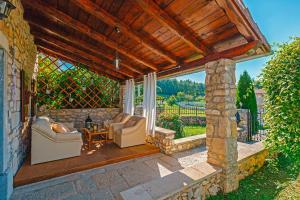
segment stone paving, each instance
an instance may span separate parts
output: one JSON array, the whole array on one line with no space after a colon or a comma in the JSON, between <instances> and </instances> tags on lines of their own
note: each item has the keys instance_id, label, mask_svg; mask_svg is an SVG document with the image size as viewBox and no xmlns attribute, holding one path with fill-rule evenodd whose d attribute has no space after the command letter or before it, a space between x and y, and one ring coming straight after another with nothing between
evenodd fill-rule
<instances>
[{"instance_id":1,"label":"stone paving","mask_svg":"<svg viewBox=\"0 0 300 200\"><path fill-rule=\"evenodd\" d=\"M92 199L117 200L121 199L120 192L127 190L137 185L157 179L161 179L164 177L177 172L188 167L201 163L206 162L207 155L207 151L205 147L201 147L178 153L169 156L160 153L145 157L130 160L123 162L94 169L80 172L40 182L15 188L11 200L28 200L51 199L55 200L66 199L70 200L81 199ZM240 158L241 158L250 153L253 145L239 143L239 152L241 152Z\"/></svg>"}]
</instances>

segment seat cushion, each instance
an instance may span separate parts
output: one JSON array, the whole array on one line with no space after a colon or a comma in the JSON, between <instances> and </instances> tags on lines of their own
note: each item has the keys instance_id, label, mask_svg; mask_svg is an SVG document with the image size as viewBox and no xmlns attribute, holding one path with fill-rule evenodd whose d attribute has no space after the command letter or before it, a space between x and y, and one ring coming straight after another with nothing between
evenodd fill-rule
<instances>
[{"instance_id":1,"label":"seat cushion","mask_svg":"<svg viewBox=\"0 0 300 200\"><path fill-rule=\"evenodd\" d=\"M138 123L134 120L129 120L124 124L124 128L126 128L131 127L136 125L134 124Z\"/></svg>"}]
</instances>

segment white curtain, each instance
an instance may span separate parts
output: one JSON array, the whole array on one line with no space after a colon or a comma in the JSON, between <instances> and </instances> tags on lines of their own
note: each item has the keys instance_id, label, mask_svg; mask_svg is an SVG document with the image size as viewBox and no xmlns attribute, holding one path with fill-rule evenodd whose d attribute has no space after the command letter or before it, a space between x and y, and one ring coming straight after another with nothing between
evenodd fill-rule
<instances>
[{"instance_id":1,"label":"white curtain","mask_svg":"<svg viewBox=\"0 0 300 200\"><path fill-rule=\"evenodd\" d=\"M157 79L155 71L154 73L148 73L150 74L144 76L144 87L143 106L143 116L146 117L146 126L147 134L154 136L155 131L156 111L156 81Z\"/></svg>"},{"instance_id":2,"label":"white curtain","mask_svg":"<svg viewBox=\"0 0 300 200\"><path fill-rule=\"evenodd\" d=\"M130 115L134 115L134 100L135 90L135 86L134 79L129 79L131 80L126 80L125 91L125 99L124 112L130 114Z\"/></svg>"}]
</instances>

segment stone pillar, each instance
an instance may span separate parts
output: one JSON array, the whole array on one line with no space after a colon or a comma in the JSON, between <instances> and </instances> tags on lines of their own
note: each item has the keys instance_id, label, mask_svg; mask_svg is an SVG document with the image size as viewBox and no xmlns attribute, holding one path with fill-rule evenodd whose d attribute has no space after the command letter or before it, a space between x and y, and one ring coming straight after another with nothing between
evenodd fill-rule
<instances>
[{"instance_id":1,"label":"stone pillar","mask_svg":"<svg viewBox=\"0 0 300 200\"><path fill-rule=\"evenodd\" d=\"M223 170L222 176L223 184L223 189L226 194L238 188L238 183L237 174L238 170L237 163L237 127L235 115L236 111L235 101L236 95L235 62L227 59L219 59L221 60L210 62L205 65L206 73L206 116L207 124L206 133L207 137L206 141L208 149L208 155L207 162L222 168Z\"/></svg>"}]
</instances>

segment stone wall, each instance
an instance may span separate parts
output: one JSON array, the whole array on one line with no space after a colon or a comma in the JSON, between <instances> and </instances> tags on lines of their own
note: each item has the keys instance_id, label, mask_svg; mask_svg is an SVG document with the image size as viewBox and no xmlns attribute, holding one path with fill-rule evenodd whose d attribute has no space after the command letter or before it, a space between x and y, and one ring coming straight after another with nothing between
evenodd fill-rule
<instances>
[{"instance_id":1,"label":"stone wall","mask_svg":"<svg viewBox=\"0 0 300 200\"><path fill-rule=\"evenodd\" d=\"M9 47L14 47L15 51L15 57L19 64L19 68L25 69L28 80L30 80L32 75L34 71L34 66L37 50L37 49L34 43L34 39L30 32L30 28L28 23L23 19L24 10L20 0L9 0L17 7L11 13L8 19L2 20L0 22L0 31L7 37Z\"/></svg>"},{"instance_id":2,"label":"stone wall","mask_svg":"<svg viewBox=\"0 0 300 200\"><path fill-rule=\"evenodd\" d=\"M172 147L174 144L175 131L159 127L156 127L155 130L155 135L154 137L150 136L147 137L146 140L149 143L160 148L160 151L166 154L171 154L172 152Z\"/></svg>"},{"instance_id":3,"label":"stone wall","mask_svg":"<svg viewBox=\"0 0 300 200\"><path fill-rule=\"evenodd\" d=\"M221 173L219 172L209 176L208 176L203 179L202 179L191 186L185 188L179 192L176 193L169 197L163 199L166 200L197 200L199 199L204 200L210 196L218 195L217 194L217 193L222 191L221 184Z\"/></svg>"},{"instance_id":4,"label":"stone wall","mask_svg":"<svg viewBox=\"0 0 300 200\"><path fill-rule=\"evenodd\" d=\"M238 170L239 168L238 176L239 180L241 180L252 174L263 166L265 162L266 157L268 156L268 151L265 149L263 149L255 153L250 156L244 158L238 161Z\"/></svg>"},{"instance_id":5,"label":"stone wall","mask_svg":"<svg viewBox=\"0 0 300 200\"><path fill-rule=\"evenodd\" d=\"M175 139L171 148L171 153L174 153L184 151L195 148L201 146L205 146L206 144L206 135L204 134L200 135L197 135L183 138L177 139Z\"/></svg>"},{"instance_id":6,"label":"stone wall","mask_svg":"<svg viewBox=\"0 0 300 200\"><path fill-rule=\"evenodd\" d=\"M211 196L218 195L216 194L223 191L222 177L222 173L218 171L213 174L199 180L192 185L187 187L183 187L180 191L174 194L162 199L167 200L172 200L195 199L200 199L204 200ZM238 160L238 179L241 180L251 175L263 166L265 162L265 160L268 155L268 151L263 148L257 148L254 152L250 152L247 156Z\"/></svg>"},{"instance_id":7,"label":"stone wall","mask_svg":"<svg viewBox=\"0 0 300 200\"><path fill-rule=\"evenodd\" d=\"M20 167L27 155L27 153L30 149L30 122L31 120L29 116L26 116L26 120L23 124L21 121L21 99L20 90L21 92L20 83L20 67L22 66L19 62L15 61L17 67L15 76L13 72L10 67L8 68L7 73L7 101L8 105L7 110L7 124L8 142L8 146L9 164L12 168L14 176ZM7 61L9 67L13 61L10 56L8 56ZM13 83L14 75L15 77L16 86L12 86L15 84ZM13 90L17 91L13 94Z\"/></svg>"},{"instance_id":8,"label":"stone wall","mask_svg":"<svg viewBox=\"0 0 300 200\"><path fill-rule=\"evenodd\" d=\"M26 115L24 124L21 119L21 102L20 71L25 70L25 85L29 88L25 88L30 92L30 86L32 75L34 71L34 67L37 49L34 43L33 37L30 33L30 28L27 22L23 18L23 13L24 11L20 0L10 0L17 7L10 14L8 18L0 21L0 46L4 51L4 74L0 78L0 84L4 86L4 95L0 93L0 98L4 98L5 105L4 114L0 113L4 118L3 122L5 126L4 135L0 135L0 139L4 141L2 147L0 144L0 152L4 152L5 154L4 158L0 155L0 185L0 199L8 199L13 189L12 178L16 173L30 149L29 147L30 141L30 106ZM0 134L3 134L1 130Z\"/></svg>"},{"instance_id":9,"label":"stone wall","mask_svg":"<svg viewBox=\"0 0 300 200\"><path fill-rule=\"evenodd\" d=\"M84 127L85 121L88 115L89 114L94 123L103 124L104 121L112 119L120 112L120 108L98 108L96 109L68 109L50 110L43 113L41 112L37 115L41 116L42 115L46 115L58 122L62 122L63 123L65 122L70 123L74 123L74 127L79 129Z\"/></svg>"},{"instance_id":10,"label":"stone wall","mask_svg":"<svg viewBox=\"0 0 300 200\"><path fill-rule=\"evenodd\" d=\"M147 137L147 142L160 148L160 151L168 155L172 154L173 153L179 152L194 148L201 146L205 146L206 142L206 134L193 136L178 139L174 139L175 135L175 131L163 128L157 127L156 128L155 135L154 137L150 136Z\"/></svg>"},{"instance_id":11,"label":"stone wall","mask_svg":"<svg viewBox=\"0 0 300 200\"><path fill-rule=\"evenodd\" d=\"M26 85L30 91L31 78L33 73L37 49L34 44L33 37L30 33L30 29L28 23L23 18L23 9L20 0L13 0L11 1L16 7L16 9L12 11L10 16L6 19L0 21L0 31L7 39L9 48L6 52L6 68L7 76L6 74L7 94L7 126L8 142L9 166L12 166L13 174L16 174L26 155L26 153L29 149L30 139L29 123L31 119L29 111L25 123L22 123L20 119L21 113L21 102L20 79L20 72L23 68L25 72ZM14 53L10 50L14 48ZM15 69L13 69L13 61L14 63Z\"/></svg>"},{"instance_id":12,"label":"stone wall","mask_svg":"<svg viewBox=\"0 0 300 200\"><path fill-rule=\"evenodd\" d=\"M184 125L201 125L205 126L206 124L206 117L200 116L181 116L180 118L183 122Z\"/></svg>"}]
</instances>

